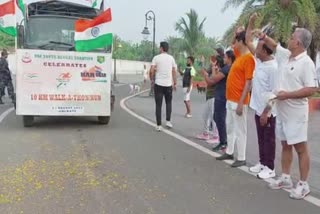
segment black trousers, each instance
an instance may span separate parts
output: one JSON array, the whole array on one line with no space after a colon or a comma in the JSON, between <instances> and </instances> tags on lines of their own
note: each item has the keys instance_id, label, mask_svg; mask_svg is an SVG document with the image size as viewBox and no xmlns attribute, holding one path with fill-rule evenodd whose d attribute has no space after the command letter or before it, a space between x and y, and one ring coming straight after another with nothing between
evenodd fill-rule
<instances>
[{"instance_id":1,"label":"black trousers","mask_svg":"<svg viewBox=\"0 0 320 214\"><path fill-rule=\"evenodd\" d=\"M218 130L220 143L222 145L227 145L227 141L226 124L226 101L224 100L215 99L214 102L214 120L216 124Z\"/></svg>"},{"instance_id":2,"label":"black trousers","mask_svg":"<svg viewBox=\"0 0 320 214\"><path fill-rule=\"evenodd\" d=\"M171 120L172 104L172 93L173 89L172 86L166 87L155 84L154 87L154 94L156 106L156 116L157 124L159 127L162 123L162 105L163 97L165 97L166 107L166 120L169 121Z\"/></svg>"}]
</instances>

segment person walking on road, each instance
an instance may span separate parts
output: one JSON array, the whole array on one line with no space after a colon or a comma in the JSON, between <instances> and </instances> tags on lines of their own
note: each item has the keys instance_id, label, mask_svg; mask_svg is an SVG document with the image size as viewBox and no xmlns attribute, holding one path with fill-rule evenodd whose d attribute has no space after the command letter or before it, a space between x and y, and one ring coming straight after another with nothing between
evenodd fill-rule
<instances>
[{"instance_id":1,"label":"person walking on road","mask_svg":"<svg viewBox=\"0 0 320 214\"><path fill-rule=\"evenodd\" d=\"M186 108L186 112L185 116L186 118L190 118L192 117L191 110L191 97L190 99L192 89L193 87L193 78L196 74L196 71L194 67L193 66L194 62L194 58L193 56L189 56L187 59L187 67L182 71L179 70L179 72L183 77L182 83L183 87L184 95L184 101Z\"/></svg>"},{"instance_id":2,"label":"person walking on road","mask_svg":"<svg viewBox=\"0 0 320 214\"><path fill-rule=\"evenodd\" d=\"M171 122L172 102L172 93L176 88L177 81L176 74L176 64L174 58L168 54L169 46L168 42L160 42L160 54L153 58L151 67L150 71L150 75L155 75L155 79L154 92L156 107L156 119L157 123L156 130L161 132L162 126L162 105L163 97L165 98L166 106L166 128L172 128L173 126Z\"/></svg>"},{"instance_id":3,"label":"person walking on road","mask_svg":"<svg viewBox=\"0 0 320 214\"><path fill-rule=\"evenodd\" d=\"M11 73L9 69L9 66L7 61L8 53L6 49L3 49L2 53L1 51L0 66L0 104L3 104L2 96L6 95L5 94L4 92L6 87L9 95L12 100L12 101L15 105L15 96L14 89L12 81Z\"/></svg>"},{"instance_id":4,"label":"person walking on road","mask_svg":"<svg viewBox=\"0 0 320 214\"><path fill-rule=\"evenodd\" d=\"M224 160L233 159L234 150L236 144L238 152L238 157L231 166L234 167L238 167L246 165L246 155L247 133L247 115L251 85L255 63L254 58L248 48L245 39L247 33L243 30L236 33L234 46L235 52L236 59L232 66L228 75L226 86L227 112L227 141L228 143L226 151L223 155L217 158L217 160Z\"/></svg>"},{"instance_id":5,"label":"person walking on road","mask_svg":"<svg viewBox=\"0 0 320 214\"><path fill-rule=\"evenodd\" d=\"M246 42L250 50L255 57L256 63L256 68L254 74L252 91L250 103L250 107L255 111L255 118L258 140L260 162L248 170L254 173L257 173L257 177L263 179L267 179L275 176L274 164L276 144L275 139L275 130L276 116L275 109L267 105L269 99L274 98L275 80L275 75L276 75L278 66L276 61L272 55L273 51L266 45L264 41L259 41L256 48L253 46L253 27L258 14L254 13L249 20L246 37Z\"/></svg>"},{"instance_id":6,"label":"person walking on road","mask_svg":"<svg viewBox=\"0 0 320 214\"><path fill-rule=\"evenodd\" d=\"M278 72L276 86L276 106L277 112L276 131L276 135L282 143L282 173L281 177L273 182L268 186L272 189L292 189L289 196L294 199L302 199L311 192L307 181L310 168L310 158L307 144L308 134L308 116L309 112L308 99L317 89L317 79L316 75L315 64L307 54L307 50L311 43L312 39L312 35L309 30L302 28L297 28L288 40L288 50L283 47L265 34L260 31L258 34L261 40L277 54L275 56L278 63ZM297 153L299 162L300 180L297 184L295 189L293 189L293 183L290 174L293 156L293 148Z\"/></svg>"}]
</instances>

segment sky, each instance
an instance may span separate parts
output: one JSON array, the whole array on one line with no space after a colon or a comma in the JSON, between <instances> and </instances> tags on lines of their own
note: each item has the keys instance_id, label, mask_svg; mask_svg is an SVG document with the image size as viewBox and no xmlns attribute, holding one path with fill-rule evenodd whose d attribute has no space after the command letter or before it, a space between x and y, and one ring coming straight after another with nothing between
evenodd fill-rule
<instances>
[{"instance_id":1,"label":"sky","mask_svg":"<svg viewBox=\"0 0 320 214\"><path fill-rule=\"evenodd\" d=\"M186 17L186 14L191 8L196 10L199 15L200 20L206 17L204 29L207 37L217 37L221 38L230 25L237 19L241 11L241 8L231 8L224 12L220 11L223 7L225 0L147 0L110 0L109 3L112 9L113 17L113 30L115 34L119 35L121 39L134 42L138 42L142 40L143 36L141 33L145 25L145 13L149 10L153 10L156 15L156 41L157 43L165 39L170 36L179 36L175 30L174 25L182 16ZM152 22L150 21L148 25L150 32L152 32ZM152 33L148 39L152 41Z\"/></svg>"}]
</instances>

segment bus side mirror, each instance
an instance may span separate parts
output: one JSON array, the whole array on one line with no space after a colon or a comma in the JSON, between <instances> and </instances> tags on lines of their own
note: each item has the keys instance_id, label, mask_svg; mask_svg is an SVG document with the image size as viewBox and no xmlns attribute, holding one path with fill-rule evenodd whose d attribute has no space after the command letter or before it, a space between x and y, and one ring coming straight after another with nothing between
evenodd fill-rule
<instances>
[{"instance_id":1,"label":"bus side mirror","mask_svg":"<svg viewBox=\"0 0 320 214\"><path fill-rule=\"evenodd\" d=\"M24 26L22 25L18 25L17 28L17 35L18 33L17 38L17 45L19 48L23 48L24 42Z\"/></svg>"}]
</instances>

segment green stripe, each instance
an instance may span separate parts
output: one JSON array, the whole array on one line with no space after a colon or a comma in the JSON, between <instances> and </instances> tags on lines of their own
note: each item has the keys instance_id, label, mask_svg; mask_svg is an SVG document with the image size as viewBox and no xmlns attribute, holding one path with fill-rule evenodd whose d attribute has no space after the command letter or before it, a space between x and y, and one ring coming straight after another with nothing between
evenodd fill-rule
<instances>
[{"instance_id":1,"label":"green stripe","mask_svg":"<svg viewBox=\"0 0 320 214\"><path fill-rule=\"evenodd\" d=\"M4 32L5 33L14 37L16 37L16 28L14 27L0 27L0 31Z\"/></svg>"},{"instance_id":2,"label":"green stripe","mask_svg":"<svg viewBox=\"0 0 320 214\"><path fill-rule=\"evenodd\" d=\"M19 7L23 14L24 17L25 14L25 10L23 2L23 0L18 0L18 7Z\"/></svg>"},{"instance_id":3,"label":"green stripe","mask_svg":"<svg viewBox=\"0 0 320 214\"><path fill-rule=\"evenodd\" d=\"M88 40L83 40L75 41L75 47L76 51L90 51L95 49L107 47L111 45L112 45L113 39L113 35L110 33L98 37L94 39Z\"/></svg>"}]
</instances>

